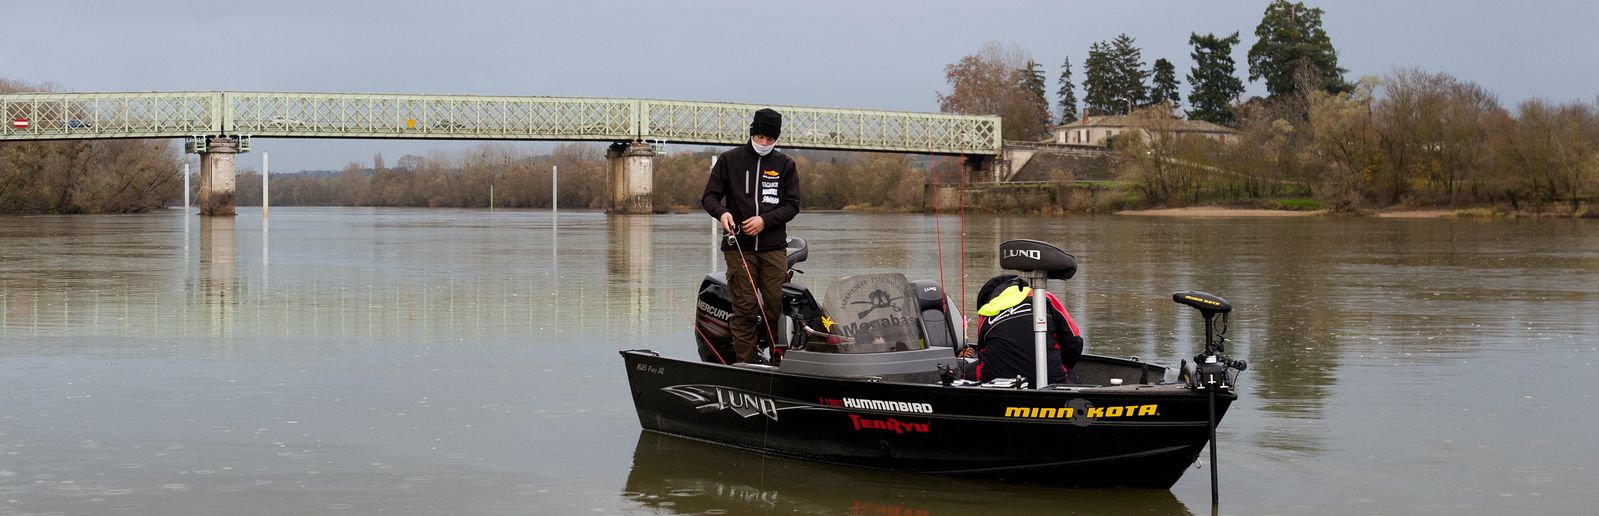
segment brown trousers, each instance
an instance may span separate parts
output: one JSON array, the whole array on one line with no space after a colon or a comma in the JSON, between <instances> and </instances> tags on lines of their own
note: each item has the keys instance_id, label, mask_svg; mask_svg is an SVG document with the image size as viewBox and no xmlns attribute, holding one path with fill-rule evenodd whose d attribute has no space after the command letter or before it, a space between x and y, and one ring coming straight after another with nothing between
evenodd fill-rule
<instances>
[{"instance_id":1,"label":"brown trousers","mask_svg":"<svg viewBox=\"0 0 1599 516\"><path fill-rule=\"evenodd\" d=\"M733 310L729 325L737 362L754 362L757 358L757 337L770 331L769 340L775 344L782 310L781 288L787 273L786 251L781 249L767 251L743 253L742 258L738 251L725 251L724 256L727 266L727 278ZM764 323L756 319L762 313L751 287L751 277L759 288L765 311ZM744 262L748 263L748 275L745 270Z\"/></svg>"}]
</instances>

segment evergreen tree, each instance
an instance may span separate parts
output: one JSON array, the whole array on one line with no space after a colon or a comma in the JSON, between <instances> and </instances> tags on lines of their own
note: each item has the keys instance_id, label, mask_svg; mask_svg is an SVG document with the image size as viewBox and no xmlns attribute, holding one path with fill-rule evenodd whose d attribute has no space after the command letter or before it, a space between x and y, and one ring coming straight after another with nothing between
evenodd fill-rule
<instances>
[{"instance_id":1,"label":"evergreen tree","mask_svg":"<svg viewBox=\"0 0 1599 516\"><path fill-rule=\"evenodd\" d=\"M1014 71L1016 89L1020 94L1017 108L1027 122L1024 134L1041 135L1047 132L1050 125L1050 112L1045 90L1046 80L1042 66L1029 58L1025 67Z\"/></svg>"},{"instance_id":2,"label":"evergreen tree","mask_svg":"<svg viewBox=\"0 0 1599 516\"><path fill-rule=\"evenodd\" d=\"M1348 91L1352 88L1342 79L1346 70L1338 66L1336 53L1322 25L1320 8L1307 8L1302 2L1290 3L1286 0L1274 0L1267 8L1261 21L1254 32L1259 39L1249 50L1250 81L1265 80L1270 100L1309 92L1300 88L1319 89L1334 93Z\"/></svg>"},{"instance_id":3,"label":"evergreen tree","mask_svg":"<svg viewBox=\"0 0 1599 516\"><path fill-rule=\"evenodd\" d=\"M1146 81L1150 73L1145 71L1140 49L1134 45L1134 39L1124 33L1118 35L1110 44L1116 79L1118 100L1122 101L1121 114L1127 114L1131 107L1149 105L1149 95Z\"/></svg>"},{"instance_id":4,"label":"evergreen tree","mask_svg":"<svg viewBox=\"0 0 1599 516\"><path fill-rule=\"evenodd\" d=\"M1059 77L1057 94L1059 98L1058 105L1060 109L1060 124L1068 124L1079 120L1078 114L1077 101L1071 76L1070 56L1063 61L1061 73Z\"/></svg>"},{"instance_id":5,"label":"evergreen tree","mask_svg":"<svg viewBox=\"0 0 1599 516\"><path fill-rule=\"evenodd\" d=\"M1134 39L1122 33L1110 42L1096 42L1091 46L1088 59L1085 63L1084 81L1085 97L1085 117L1091 112L1096 115L1123 115L1129 113L1130 109L1149 104L1149 92L1145 81L1150 72L1144 70L1140 49L1134 45Z\"/></svg>"},{"instance_id":6,"label":"evergreen tree","mask_svg":"<svg viewBox=\"0 0 1599 516\"><path fill-rule=\"evenodd\" d=\"M1194 47L1191 56L1195 64L1187 77L1191 89L1189 99L1192 107L1188 112L1188 118L1196 120L1202 120L1224 125L1232 125L1235 121L1235 115L1230 105L1244 92L1243 82L1235 76L1235 63L1232 57L1232 49L1240 40L1238 32L1226 38L1220 38L1213 34L1201 36L1196 33L1190 35L1190 44Z\"/></svg>"},{"instance_id":7,"label":"evergreen tree","mask_svg":"<svg viewBox=\"0 0 1599 516\"><path fill-rule=\"evenodd\" d=\"M1083 116L1120 114L1125 112L1126 104L1120 102L1116 89L1115 72L1110 46L1104 42L1097 42L1091 45L1084 67L1084 88L1085 92Z\"/></svg>"},{"instance_id":8,"label":"evergreen tree","mask_svg":"<svg viewBox=\"0 0 1599 516\"><path fill-rule=\"evenodd\" d=\"M1153 85L1150 97L1150 104L1155 105L1163 103L1168 103L1173 111L1181 107L1181 99L1178 80L1175 75L1175 67L1167 60L1163 58L1156 60L1153 66Z\"/></svg>"}]
</instances>

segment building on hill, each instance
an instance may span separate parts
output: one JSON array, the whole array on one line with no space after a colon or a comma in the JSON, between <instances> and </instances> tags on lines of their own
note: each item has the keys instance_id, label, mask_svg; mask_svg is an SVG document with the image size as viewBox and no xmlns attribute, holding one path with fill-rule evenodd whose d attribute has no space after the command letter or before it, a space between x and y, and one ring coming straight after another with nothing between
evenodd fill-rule
<instances>
[{"instance_id":1,"label":"building on hill","mask_svg":"<svg viewBox=\"0 0 1599 516\"><path fill-rule=\"evenodd\" d=\"M1051 127L1054 136L1047 142L1062 145L1077 145L1105 147L1107 139L1136 128L1131 125L1132 120L1128 116L1114 115L1112 116L1089 116L1071 123ZM1190 135L1208 137L1223 143L1234 143L1238 140L1237 131L1208 121L1173 119L1170 130L1180 136Z\"/></svg>"}]
</instances>

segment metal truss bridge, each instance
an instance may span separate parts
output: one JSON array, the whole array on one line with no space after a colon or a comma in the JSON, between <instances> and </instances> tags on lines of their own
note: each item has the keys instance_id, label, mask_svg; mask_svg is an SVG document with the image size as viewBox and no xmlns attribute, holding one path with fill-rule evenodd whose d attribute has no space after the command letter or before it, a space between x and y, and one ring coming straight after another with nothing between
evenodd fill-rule
<instances>
[{"instance_id":1,"label":"metal truss bridge","mask_svg":"<svg viewBox=\"0 0 1599 516\"><path fill-rule=\"evenodd\" d=\"M763 107L773 107L784 114L782 147L998 157L1002 147L1000 118L996 117L867 110L637 99L379 94L225 92L129 92L125 93L29 93L0 95L0 141L231 136L235 137L322 138L615 141L641 141L680 144L737 145L747 140L751 113Z\"/></svg>"}]
</instances>

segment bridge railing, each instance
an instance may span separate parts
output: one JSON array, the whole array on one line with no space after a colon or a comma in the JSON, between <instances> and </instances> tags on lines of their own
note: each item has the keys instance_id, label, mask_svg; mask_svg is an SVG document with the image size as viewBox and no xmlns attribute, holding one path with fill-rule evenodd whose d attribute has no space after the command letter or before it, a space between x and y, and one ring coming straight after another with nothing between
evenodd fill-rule
<instances>
[{"instance_id":1,"label":"bridge railing","mask_svg":"<svg viewBox=\"0 0 1599 516\"><path fill-rule=\"evenodd\" d=\"M764 107L771 107L783 113L784 121L779 145L786 147L952 154L995 155L1000 151L1000 118L993 117L846 109L836 109L725 103L642 100L640 135L643 139L736 145L748 140L750 119L753 112Z\"/></svg>"},{"instance_id":2,"label":"bridge railing","mask_svg":"<svg viewBox=\"0 0 1599 516\"><path fill-rule=\"evenodd\" d=\"M215 107L221 104L222 92L136 92L132 93L31 93L0 95L0 136L15 140L79 138L119 138L174 137L196 134L219 133L224 130L224 122Z\"/></svg>"}]
</instances>

